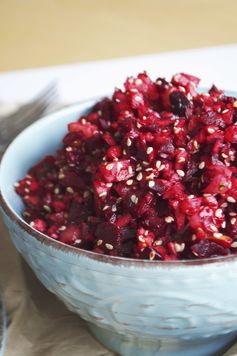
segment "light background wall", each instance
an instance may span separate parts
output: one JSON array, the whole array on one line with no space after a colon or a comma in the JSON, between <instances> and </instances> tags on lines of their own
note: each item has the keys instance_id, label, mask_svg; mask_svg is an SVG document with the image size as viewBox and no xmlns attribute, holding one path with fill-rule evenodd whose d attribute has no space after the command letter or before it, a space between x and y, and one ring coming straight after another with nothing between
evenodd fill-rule
<instances>
[{"instance_id":1,"label":"light background wall","mask_svg":"<svg viewBox=\"0 0 237 356\"><path fill-rule=\"evenodd\" d=\"M119 57L198 47L202 47L237 42L237 0L231 0L79 0L0 0L0 67L1 71L23 68L34 67L101 59Z\"/></svg>"}]
</instances>

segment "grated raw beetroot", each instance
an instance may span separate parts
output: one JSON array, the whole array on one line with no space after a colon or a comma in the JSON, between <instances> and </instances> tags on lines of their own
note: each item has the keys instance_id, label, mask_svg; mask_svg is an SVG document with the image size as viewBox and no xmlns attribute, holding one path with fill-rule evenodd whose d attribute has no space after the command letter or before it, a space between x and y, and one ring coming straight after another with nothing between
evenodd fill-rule
<instances>
[{"instance_id":1,"label":"grated raw beetroot","mask_svg":"<svg viewBox=\"0 0 237 356\"><path fill-rule=\"evenodd\" d=\"M206 93L197 93L199 78L182 73L176 74L169 83L163 78L158 78L154 83L144 71L135 78L131 77L125 81L124 90L116 89L111 99L106 98L96 104L89 114L68 125L68 132L63 141L63 147L58 150L55 156L48 156L29 170L28 175L16 184L16 191L22 198L25 204L24 218L34 228L64 243L103 254L143 259L160 260L194 259L228 255L237 251L237 99L228 96L214 86Z\"/></svg>"}]
</instances>

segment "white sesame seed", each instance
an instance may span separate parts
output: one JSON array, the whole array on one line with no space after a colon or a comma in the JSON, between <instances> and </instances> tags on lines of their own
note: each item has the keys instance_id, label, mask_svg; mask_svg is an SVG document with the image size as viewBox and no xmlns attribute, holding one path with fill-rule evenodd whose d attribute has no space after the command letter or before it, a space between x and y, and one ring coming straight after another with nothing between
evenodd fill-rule
<instances>
[{"instance_id":1,"label":"white sesame seed","mask_svg":"<svg viewBox=\"0 0 237 356\"><path fill-rule=\"evenodd\" d=\"M189 195L188 197L189 199L193 199L194 197L194 195Z\"/></svg>"},{"instance_id":2,"label":"white sesame seed","mask_svg":"<svg viewBox=\"0 0 237 356\"><path fill-rule=\"evenodd\" d=\"M155 182L152 180L151 179L148 183L148 186L151 188L155 186Z\"/></svg>"},{"instance_id":3,"label":"white sesame seed","mask_svg":"<svg viewBox=\"0 0 237 356\"><path fill-rule=\"evenodd\" d=\"M107 192L105 191L101 193L100 192L99 197L101 197L108 195L107 194Z\"/></svg>"},{"instance_id":4,"label":"white sesame seed","mask_svg":"<svg viewBox=\"0 0 237 356\"><path fill-rule=\"evenodd\" d=\"M178 170L180 169L176 170L177 174L181 177L184 177L185 175L184 171L182 170Z\"/></svg>"},{"instance_id":5,"label":"white sesame seed","mask_svg":"<svg viewBox=\"0 0 237 356\"><path fill-rule=\"evenodd\" d=\"M157 169L159 169L161 165L161 161L156 161L156 165L155 163Z\"/></svg>"},{"instance_id":6,"label":"white sesame seed","mask_svg":"<svg viewBox=\"0 0 237 356\"><path fill-rule=\"evenodd\" d=\"M82 118L81 121L82 124L85 124L86 123L86 119L84 118Z\"/></svg>"},{"instance_id":7,"label":"white sesame seed","mask_svg":"<svg viewBox=\"0 0 237 356\"><path fill-rule=\"evenodd\" d=\"M221 226L224 230L226 227L226 222L224 220L221 225Z\"/></svg>"},{"instance_id":8,"label":"white sesame seed","mask_svg":"<svg viewBox=\"0 0 237 356\"><path fill-rule=\"evenodd\" d=\"M129 148L132 144L132 142L130 138L128 138L126 143Z\"/></svg>"},{"instance_id":9,"label":"white sesame seed","mask_svg":"<svg viewBox=\"0 0 237 356\"><path fill-rule=\"evenodd\" d=\"M214 128L209 128L211 127L207 128L208 133L212 134L213 132L214 134L215 130Z\"/></svg>"},{"instance_id":10,"label":"white sesame seed","mask_svg":"<svg viewBox=\"0 0 237 356\"><path fill-rule=\"evenodd\" d=\"M152 173L146 177L146 180L153 180L154 178L154 173Z\"/></svg>"},{"instance_id":11,"label":"white sesame seed","mask_svg":"<svg viewBox=\"0 0 237 356\"><path fill-rule=\"evenodd\" d=\"M159 172L163 170L165 167L165 165L163 163L159 168L158 170Z\"/></svg>"},{"instance_id":12,"label":"white sesame seed","mask_svg":"<svg viewBox=\"0 0 237 356\"><path fill-rule=\"evenodd\" d=\"M217 218L221 218L222 216L222 209L218 209L215 211L215 215Z\"/></svg>"},{"instance_id":13,"label":"white sesame seed","mask_svg":"<svg viewBox=\"0 0 237 356\"><path fill-rule=\"evenodd\" d=\"M165 217L165 219L166 223L170 223L174 221L174 218L172 216L169 216Z\"/></svg>"},{"instance_id":14,"label":"white sesame seed","mask_svg":"<svg viewBox=\"0 0 237 356\"><path fill-rule=\"evenodd\" d=\"M155 240L153 243L154 246L158 246L162 245L163 241L162 243L162 240Z\"/></svg>"},{"instance_id":15,"label":"white sesame seed","mask_svg":"<svg viewBox=\"0 0 237 356\"><path fill-rule=\"evenodd\" d=\"M143 126L139 123L137 123L137 127L138 129L142 127Z\"/></svg>"},{"instance_id":16,"label":"white sesame seed","mask_svg":"<svg viewBox=\"0 0 237 356\"><path fill-rule=\"evenodd\" d=\"M68 146L67 148L66 146L66 151L69 152L73 151L72 150L72 147Z\"/></svg>"},{"instance_id":17,"label":"white sesame seed","mask_svg":"<svg viewBox=\"0 0 237 356\"><path fill-rule=\"evenodd\" d=\"M209 227L213 232L217 232L218 231L217 227L213 224L211 223L209 226Z\"/></svg>"},{"instance_id":18,"label":"white sesame seed","mask_svg":"<svg viewBox=\"0 0 237 356\"><path fill-rule=\"evenodd\" d=\"M83 194L83 198L87 198L89 195L90 194L89 191L85 191Z\"/></svg>"},{"instance_id":19,"label":"white sesame seed","mask_svg":"<svg viewBox=\"0 0 237 356\"><path fill-rule=\"evenodd\" d=\"M199 169L203 169L205 166L205 162L203 160L199 165Z\"/></svg>"},{"instance_id":20,"label":"white sesame seed","mask_svg":"<svg viewBox=\"0 0 237 356\"><path fill-rule=\"evenodd\" d=\"M14 187L19 187L20 184L17 182L15 184L14 182Z\"/></svg>"},{"instance_id":21,"label":"white sesame seed","mask_svg":"<svg viewBox=\"0 0 237 356\"><path fill-rule=\"evenodd\" d=\"M72 187L68 187L67 186L66 191L70 193L74 193L74 191Z\"/></svg>"},{"instance_id":22,"label":"white sesame seed","mask_svg":"<svg viewBox=\"0 0 237 356\"><path fill-rule=\"evenodd\" d=\"M213 237L218 238L220 238L224 235L222 233L214 232L213 235Z\"/></svg>"},{"instance_id":23,"label":"white sesame seed","mask_svg":"<svg viewBox=\"0 0 237 356\"><path fill-rule=\"evenodd\" d=\"M185 162L185 158L184 157L180 157L177 161L178 163L182 163Z\"/></svg>"},{"instance_id":24,"label":"white sesame seed","mask_svg":"<svg viewBox=\"0 0 237 356\"><path fill-rule=\"evenodd\" d=\"M153 152L153 147L148 147L146 151L147 154L149 154Z\"/></svg>"},{"instance_id":25,"label":"white sesame seed","mask_svg":"<svg viewBox=\"0 0 237 356\"><path fill-rule=\"evenodd\" d=\"M129 186L133 184L133 181L134 180L130 179L126 181L126 184L129 185Z\"/></svg>"},{"instance_id":26,"label":"white sesame seed","mask_svg":"<svg viewBox=\"0 0 237 356\"><path fill-rule=\"evenodd\" d=\"M116 205L113 205L111 210L113 211L111 212L116 212L117 210L117 209Z\"/></svg>"},{"instance_id":27,"label":"white sesame seed","mask_svg":"<svg viewBox=\"0 0 237 356\"><path fill-rule=\"evenodd\" d=\"M237 248L237 241L236 241L232 243L231 246L233 248Z\"/></svg>"},{"instance_id":28,"label":"white sesame seed","mask_svg":"<svg viewBox=\"0 0 237 356\"><path fill-rule=\"evenodd\" d=\"M149 166L149 162L145 161L144 161L141 163L145 166Z\"/></svg>"},{"instance_id":29,"label":"white sesame seed","mask_svg":"<svg viewBox=\"0 0 237 356\"><path fill-rule=\"evenodd\" d=\"M134 97L135 101L140 102L142 101L142 98L138 95L137 95Z\"/></svg>"},{"instance_id":30,"label":"white sesame seed","mask_svg":"<svg viewBox=\"0 0 237 356\"><path fill-rule=\"evenodd\" d=\"M111 164L107 164L106 167L107 170L112 170L113 168L113 163L109 163Z\"/></svg>"},{"instance_id":31,"label":"white sesame seed","mask_svg":"<svg viewBox=\"0 0 237 356\"><path fill-rule=\"evenodd\" d=\"M145 242L145 240L143 236L141 235L139 235L138 238L139 241L143 243Z\"/></svg>"},{"instance_id":32,"label":"white sesame seed","mask_svg":"<svg viewBox=\"0 0 237 356\"><path fill-rule=\"evenodd\" d=\"M236 108L237 108L237 102L236 100L233 104L233 107Z\"/></svg>"},{"instance_id":33,"label":"white sesame seed","mask_svg":"<svg viewBox=\"0 0 237 356\"><path fill-rule=\"evenodd\" d=\"M59 173L58 178L60 179L62 179L66 176L62 173Z\"/></svg>"},{"instance_id":34,"label":"white sesame seed","mask_svg":"<svg viewBox=\"0 0 237 356\"><path fill-rule=\"evenodd\" d=\"M133 170L131 166L129 166L128 169L128 173L131 174L133 173Z\"/></svg>"},{"instance_id":35,"label":"white sesame seed","mask_svg":"<svg viewBox=\"0 0 237 356\"><path fill-rule=\"evenodd\" d=\"M222 114L224 114L230 111L227 109L226 109L222 111Z\"/></svg>"},{"instance_id":36,"label":"white sesame seed","mask_svg":"<svg viewBox=\"0 0 237 356\"><path fill-rule=\"evenodd\" d=\"M227 155L224 153L223 153L220 155L224 158L227 158L229 156Z\"/></svg>"},{"instance_id":37,"label":"white sesame seed","mask_svg":"<svg viewBox=\"0 0 237 356\"><path fill-rule=\"evenodd\" d=\"M195 140L194 139L193 144L194 148L197 149L199 148L199 145L197 141Z\"/></svg>"},{"instance_id":38,"label":"white sesame seed","mask_svg":"<svg viewBox=\"0 0 237 356\"><path fill-rule=\"evenodd\" d=\"M142 173L140 172L139 172L136 178L137 181L141 181L143 177Z\"/></svg>"},{"instance_id":39,"label":"white sesame seed","mask_svg":"<svg viewBox=\"0 0 237 356\"><path fill-rule=\"evenodd\" d=\"M135 205L136 203L137 205L138 199L136 195L132 195L130 199L131 199L131 200Z\"/></svg>"},{"instance_id":40,"label":"white sesame seed","mask_svg":"<svg viewBox=\"0 0 237 356\"><path fill-rule=\"evenodd\" d=\"M198 238L197 237L194 233L192 236L192 241L194 241Z\"/></svg>"},{"instance_id":41,"label":"white sesame seed","mask_svg":"<svg viewBox=\"0 0 237 356\"><path fill-rule=\"evenodd\" d=\"M66 230L66 226L63 225L57 229L60 231L62 231Z\"/></svg>"},{"instance_id":42,"label":"white sesame seed","mask_svg":"<svg viewBox=\"0 0 237 356\"><path fill-rule=\"evenodd\" d=\"M222 209L223 208L226 208L228 205L229 204L225 202L221 204Z\"/></svg>"},{"instance_id":43,"label":"white sesame seed","mask_svg":"<svg viewBox=\"0 0 237 356\"><path fill-rule=\"evenodd\" d=\"M109 207L109 205L105 205L107 206L104 206L102 210L104 211L108 209Z\"/></svg>"},{"instance_id":44,"label":"white sesame seed","mask_svg":"<svg viewBox=\"0 0 237 356\"><path fill-rule=\"evenodd\" d=\"M181 130L181 128L174 127L173 130L175 134L178 134Z\"/></svg>"},{"instance_id":45,"label":"white sesame seed","mask_svg":"<svg viewBox=\"0 0 237 356\"><path fill-rule=\"evenodd\" d=\"M106 243L105 246L108 250L113 250L113 245L112 245L108 243Z\"/></svg>"},{"instance_id":46,"label":"white sesame seed","mask_svg":"<svg viewBox=\"0 0 237 356\"><path fill-rule=\"evenodd\" d=\"M229 215L232 216L236 216L237 214L236 212L229 212Z\"/></svg>"},{"instance_id":47,"label":"white sesame seed","mask_svg":"<svg viewBox=\"0 0 237 356\"><path fill-rule=\"evenodd\" d=\"M229 196L228 195L227 200L229 203L235 203L236 201L233 197Z\"/></svg>"},{"instance_id":48,"label":"white sesame seed","mask_svg":"<svg viewBox=\"0 0 237 356\"><path fill-rule=\"evenodd\" d=\"M146 168L145 171L148 172L153 170L153 168L149 167L150 168Z\"/></svg>"},{"instance_id":49,"label":"white sesame seed","mask_svg":"<svg viewBox=\"0 0 237 356\"><path fill-rule=\"evenodd\" d=\"M148 236L149 231L147 230L145 230L144 235L147 236Z\"/></svg>"},{"instance_id":50,"label":"white sesame seed","mask_svg":"<svg viewBox=\"0 0 237 356\"><path fill-rule=\"evenodd\" d=\"M51 212L51 210L49 206L47 205L43 205L43 207L47 212Z\"/></svg>"},{"instance_id":51,"label":"white sesame seed","mask_svg":"<svg viewBox=\"0 0 237 356\"><path fill-rule=\"evenodd\" d=\"M100 246L103 242L103 240L99 239L96 244L98 246Z\"/></svg>"},{"instance_id":52,"label":"white sesame seed","mask_svg":"<svg viewBox=\"0 0 237 356\"><path fill-rule=\"evenodd\" d=\"M168 155L164 153L160 153L160 157L164 158L165 160L168 156Z\"/></svg>"},{"instance_id":53,"label":"white sesame seed","mask_svg":"<svg viewBox=\"0 0 237 356\"><path fill-rule=\"evenodd\" d=\"M137 85L141 85L142 84L142 80L139 78L138 77L135 81L136 86Z\"/></svg>"},{"instance_id":54,"label":"white sesame seed","mask_svg":"<svg viewBox=\"0 0 237 356\"><path fill-rule=\"evenodd\" d=\"M106 183L106 187L111 188L113 184L114 183Z\"/></svg>"},{"instance_id":55,"label":"white sesame seed","mask_svg":"<svg viewBox=\"0 0 237 356\"><path fill-rule=\"evenodd\" d=\"M184 251L185 245L184 243L178 244L179 243L174 243L174 245L176 252L183 252Z\"/></svg>"},{"instance_id":56,"label":"white sesame seed","mask_svg":"<svg viewBox=\"0 0 237 356\"><path fill-rule=\"evenodd\" d=\"M236 221L236 218L234 217L230 219L230 221L231 225L235 225Z\"/></svg>"}]
</instances>

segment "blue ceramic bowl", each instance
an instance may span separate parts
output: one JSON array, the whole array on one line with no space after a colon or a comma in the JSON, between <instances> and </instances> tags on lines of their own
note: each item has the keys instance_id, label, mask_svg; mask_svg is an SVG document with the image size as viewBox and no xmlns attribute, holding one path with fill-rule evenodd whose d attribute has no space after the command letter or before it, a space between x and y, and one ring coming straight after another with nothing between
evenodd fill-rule
<instances>
[{"instance_id":1,"label":"blue ceramic bowl","mask_svg":"<svg viewBox=\"0 0 237 356\"><path fill-rule=\"evenodd\" d=\"M124 356L150 356L157 355L208 356L220 351L234 339L237 334L237 257L231 256L201 261L160 262L135 260L101 255L69 246L54 240L35 230L24 221L21 216L23 205L21 200L14 190L14 183L23 177L31 166L46 154L55 152L66 131L66 125L88 111L93 103L89 102L67 108L41 119L26 129L10 144L3 157L0 168L1 209L12 240L19 251L34 271L41 282L53 293L66 304L69 309L77 313L86 320L92 333L106 346Z\"/></svg>"}]
</instances>

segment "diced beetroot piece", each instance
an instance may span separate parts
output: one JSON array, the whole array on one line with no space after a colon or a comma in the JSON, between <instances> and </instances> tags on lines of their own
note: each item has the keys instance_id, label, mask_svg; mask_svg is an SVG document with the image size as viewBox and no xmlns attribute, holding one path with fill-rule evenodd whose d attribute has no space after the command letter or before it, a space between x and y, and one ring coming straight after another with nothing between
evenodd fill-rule
<instances>
[{"instance_id":1,"label":"diced beetroot piece","mask_svg":"<svg viewBox=\"0 0 237 356\"><path fill-rule=\"evenodd\" d=\"M183 73L180 73L175 75L172 78L172 83L180 85L184 87L188 87L186 86L190 84L190 82L194 84L196 86L198 86L200 79L192 75L187 74Z\"/></svg>"},{"instance_id":2,"label":"diced beetroot piece","mask_svg":"<svg viewBox=\"0 0 237 356\"><path fill-rule=\"evenodd\" d=\"M100 171L105 181L109 183L114 182L126 181L133 177L135 173L133 168L130 162L130 160L118 160L113 162L112 162L104 164L104 163L100 165Z\"/></svg>"},{"instance_id":3,"label":"diced beetroot piece","mask_svg":"<svg viewBox=\"0 0 237 356\"><path fill-rule=\"evenodd\" d=\"M203 240L195 244L191 247L191 249L194 255L195 256L199 258L208 258L212 257L223 256L228 254L228 249L225 248L219 244L216 243L212 241L207 240Z\"/></svg>"},{"instance_id":4,"label":"diced beetroot piece","mask_svg":"<svg viewBox=\"0 0 237 356\"><path fill-rule=\"evenodd\" d=\"M237 127L236 125L232 125L228 127L225 131L225 138L227 142L233 143L237 143Z\"/></svg>"},{"instance_id":5,"label":"diced beetroot piece","mask_svg":"<svg viewBox=\"0 0 237 356\"><path fill-rule=\"evenodd\" d=\"M84 138L87 139L98 133L99 131L96 125L87 123L88 124L84 124L80 121L76 122L70 123L68 125L68 131L72 133L77 132L81 133Z\"/></svg>"},{"instance_id":6,"label":"diced beetroot piece","mask_svg":"<svg viewBox=\"0 0 237 356\"><path fill-rule=\"evenodd\" d=\"M120 147L121 146L112 145L114 146L112 146L107 150L106 155L108 159L108 160L112 160L116 158L120 158L122 153L122 151Z\"/></svg>"},{"instance_id":7,"label":"diced beetroot piece","mask_svg":"<svg viewBox=\"0 0 237 356\"><path fill-rule=\"evenodd\" d=\"M46 230L46 222L44 220L40 219L37 219L33 220L30 224L32 227L41 232L45 232Z\"/></svg>"},{"instance_id":8,"label":"diced beetroot piece","mask_svg":"<svg viewBox=\"0 0 237 356\"><path fill-rule=\"evenodd\" d=\"M213 241L218 244L224 247L225 248L230 248L232 243L233 239L232 240L229 236L221 234L222 233L214 233L213 236L209 237L209 240L212 241Z\"/></svg>"}]
</instances>

